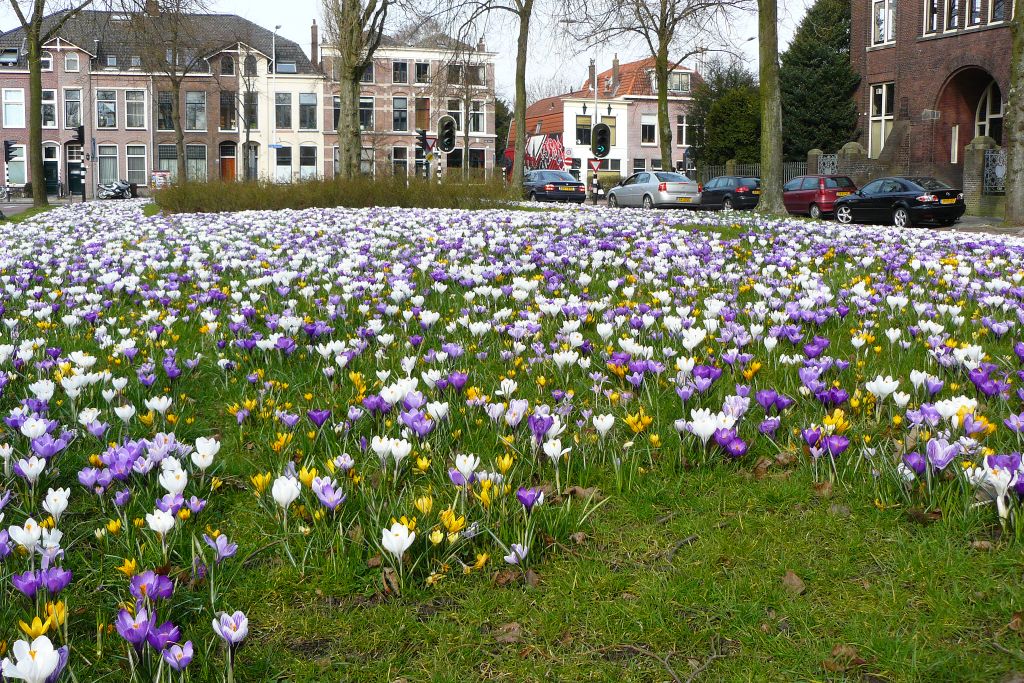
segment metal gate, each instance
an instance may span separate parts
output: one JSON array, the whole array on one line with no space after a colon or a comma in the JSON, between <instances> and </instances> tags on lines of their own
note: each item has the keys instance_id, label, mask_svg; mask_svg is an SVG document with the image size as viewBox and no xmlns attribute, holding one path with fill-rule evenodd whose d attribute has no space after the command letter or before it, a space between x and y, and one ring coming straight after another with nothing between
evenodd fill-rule
<instances>
[{"instance_id":1,"label":"metal gate","mask_svg":"<svg viewBox=\"0 0 1024 683\"><path fill-rule=\"evenodd\" d=\"M1005 194L1005 179L1007 163L1007 159L1006 148L1001 149L986 150L984 157L983 184L983 194L990 195L1000 195Z\"/></svg>"},{"instance_id":2,"label":"metal gate","mask_svg":"<svg viewBox=\"0 0 1024 683\"><path fill-rule=\"evenodd\" d=\"M818 174L823 175L835 175L838 171L838 154L822 154L818 160Z\"/></svg>"}]
</instances>

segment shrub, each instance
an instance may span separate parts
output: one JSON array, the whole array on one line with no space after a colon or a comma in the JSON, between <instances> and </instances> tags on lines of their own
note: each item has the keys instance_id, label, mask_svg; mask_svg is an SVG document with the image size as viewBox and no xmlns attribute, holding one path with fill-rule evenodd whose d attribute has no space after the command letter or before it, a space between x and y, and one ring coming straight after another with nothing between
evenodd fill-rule
<instances>
[{"instance_id":1,"label":"shrub","mask_svg":"<svg viewBox=\"0 0 1024 683\"><path fill-rule=\"evenodd\" d=\"M166 213L209 213L254 210L300 209L318 207L355 207L392 206L414 208L456 208L471 209L492 207L503 202L519 198L514 189L505 185L499 180L476 183L466 183L455 180L432 182L416 178L383 177L377 178L366 177L349 180L310 180L282 184L265 181L188 183L176 184L154 192L154 201Z\"/></svg>"}]
</instances>

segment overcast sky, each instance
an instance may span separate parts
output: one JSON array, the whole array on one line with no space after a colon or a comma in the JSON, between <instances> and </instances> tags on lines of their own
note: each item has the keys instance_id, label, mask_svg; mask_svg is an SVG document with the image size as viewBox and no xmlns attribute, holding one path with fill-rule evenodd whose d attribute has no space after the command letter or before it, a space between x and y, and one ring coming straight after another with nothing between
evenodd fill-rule
<instances>
[{"instance_id":1,"label":"overcast sky","mask_svg":"<svg viewBox=\"0 0 1024 683\"><path fill-rule=\"evenodd\" d=\"M599 70L610 68L613 54L618 53L621 61L647 56L640 45L607 45L598 50L583 51L568 39L557 35L557 17L541 16L532 29L527 77L528 83L542 90L551 85L569 82L578 87L586 79L589 60L596 57ZM315 17L319 22L322 0L210 0L214 11L237 14L272 30L277 25L281 26L279 34L297 42L308 54L310 47L310 26ZM504 25L489 25L486 38L488 49L498 53L497 86L499 94L510 99L513 92L516 26L508 20ZM811 0L780 0L780 49L785 48ZM740 43L752 69L757 69L756 41L744 42L757 34L756 15L751 13L733 27L736 42ZM5 30L15 27L18 23L7 1L0 4L0 26Z\"/></svg>"}]
</instances>

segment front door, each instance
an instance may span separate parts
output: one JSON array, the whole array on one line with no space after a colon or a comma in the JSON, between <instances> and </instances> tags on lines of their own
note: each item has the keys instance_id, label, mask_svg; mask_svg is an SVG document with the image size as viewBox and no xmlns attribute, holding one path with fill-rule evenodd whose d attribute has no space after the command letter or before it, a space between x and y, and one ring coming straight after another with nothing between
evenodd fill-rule
<instances>
[{"instance_id":1,"label":"front door","mask_svg":"<svg viewBox=\"0 0 1024 683\"><path fill-rule=\"evenodd\" d=\"M43 148L44 156L44 172L47 195L57 195L60 189L59 168L59 149L55 146L50 145Z\"/></svg>"},{"instance_id":2,"label":"front door","mask_svg":"<svg viewBox=\"0 0 1024 683\"><path fill-rule=\"evenodd\" d=\"M236 180L236 145L232 142L224 142L219 145L220 159L220 176L222 180L230 182Z\"/></svg>"},{"instance_id":3,"label":"front door","mask_svg":"<svg viewBox=\"0 0 1024 683\"><path fill-rule=\"evenodd\" d=\"M67 166L67 170L66 175L69 194L79 195L82 193L83 181L81 174L83 167L82 160L83 154L81 146L69 144L66 148Z\"/></svg>"}]
</instances>

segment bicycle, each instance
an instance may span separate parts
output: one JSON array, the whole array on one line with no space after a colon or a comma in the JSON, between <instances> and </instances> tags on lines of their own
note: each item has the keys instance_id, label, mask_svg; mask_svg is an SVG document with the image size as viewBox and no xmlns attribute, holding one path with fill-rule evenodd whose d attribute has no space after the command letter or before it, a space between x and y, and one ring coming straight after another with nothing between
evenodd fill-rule
<instances>
[{"instance_id":1,"label":"bicycle","mask_svg":"<svg viewBox=\"0 0 1024 683\"><path fill-rule=\"evenodd\" d=\"M5 186L0 186L0 201L7 202L11 202L11 192L9 187Z\"/></svg>"}]
</instances>

